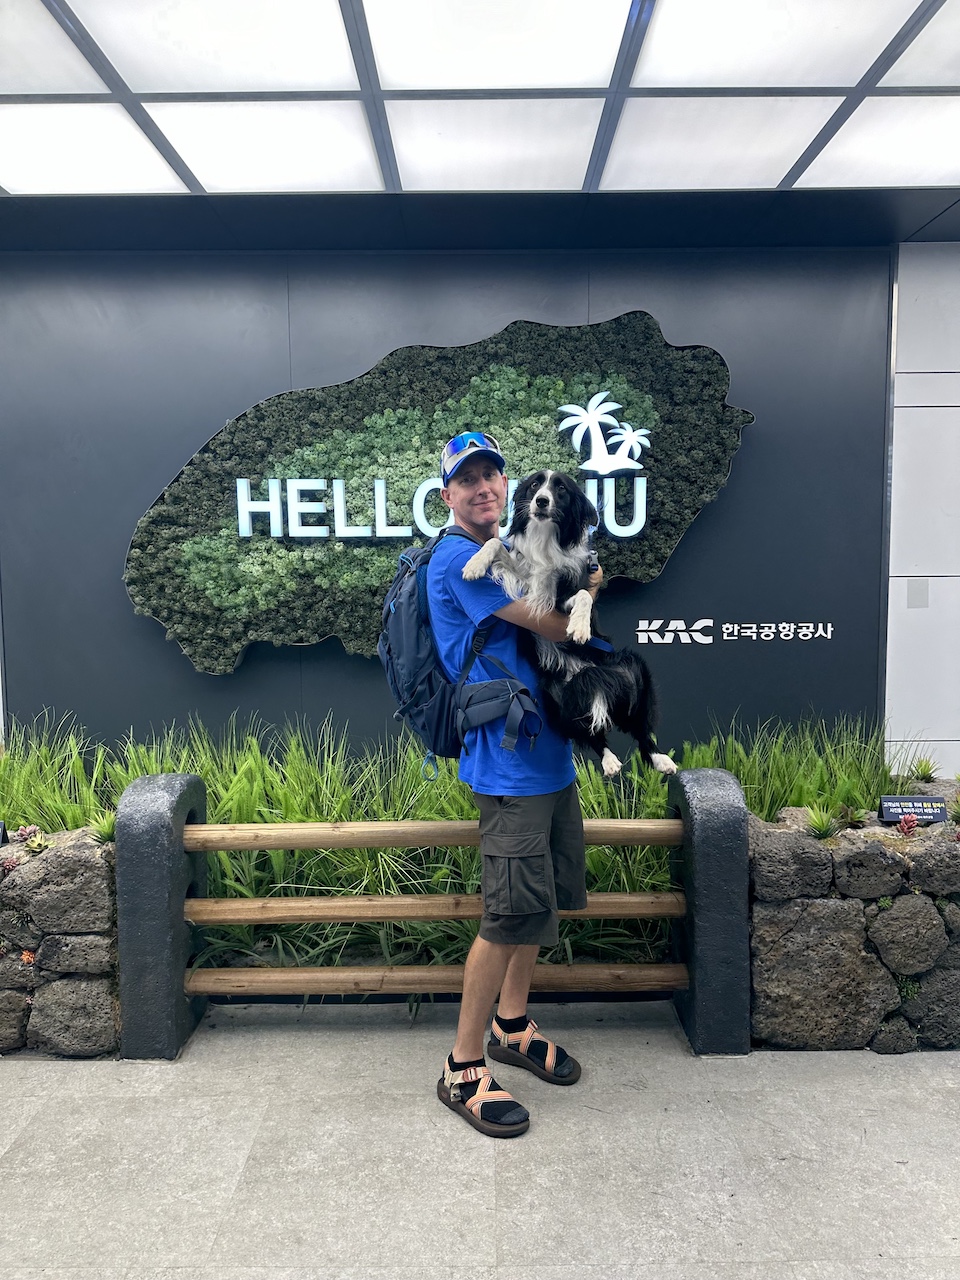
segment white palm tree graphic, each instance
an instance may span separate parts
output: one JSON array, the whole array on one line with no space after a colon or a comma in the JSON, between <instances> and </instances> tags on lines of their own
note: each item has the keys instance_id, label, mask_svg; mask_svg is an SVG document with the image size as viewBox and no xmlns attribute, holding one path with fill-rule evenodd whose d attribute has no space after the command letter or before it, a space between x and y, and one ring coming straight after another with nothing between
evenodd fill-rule
<instances>
[{"instance_id":1,"label":"white palm tree graphic","mask_svg":"<svg viewBox=\"0 0 960 1280\"><path fill-rule=\"evenodd\" d=\"M650 447L650 433L648 428L637 429L626 423L622 423L615 430L610 432L607 443L619 442L619 447L615 456L621 465L630 465L630 460L641 458L642 449ZM637 468L642 469L642 463L636 463Z\"/></svg>"},{"instance_id":2,"label":"white palm tree graphic","mask_svg":"<svg viewBox=\"0 0 960 1280\"><path fill-rule=\"evenodd\" d=\"M557 412L569 414L558 426L558 431L572 429L571 444L579 450L585 435L589 434L590 454L586 461L579 464L579 469L603 476L618 471L642 469L642 465L634 460L650 440L642 438L649 435L647 428L636 430L626 423L619 424L613 412L621 408L620 404L607 400L608 392L602 391L591 397L586 408L571 404L560 406ZM621 441L619 451L613 455L608 454L603 429L604 423L614 428L609 439Z\"/></svg>"}]
</instances>

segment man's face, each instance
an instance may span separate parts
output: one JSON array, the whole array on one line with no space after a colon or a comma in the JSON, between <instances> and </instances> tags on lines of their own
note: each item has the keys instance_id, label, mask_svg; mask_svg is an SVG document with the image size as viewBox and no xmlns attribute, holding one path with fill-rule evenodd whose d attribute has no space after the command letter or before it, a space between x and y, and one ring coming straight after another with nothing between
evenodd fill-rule
<instances>
[{"instance_id":1,"label":"man's face","mask_svg":"<svg viewBox=\"0 0 960 1280\"><path fill-rule=\"evenodd\" d=\"M500 472L494 463L485 457L463 463L441 492L442 499L453 512L457 523L466 528L488 529L492 525L497 525L506 502L508 481L506 475Z\"/></svg>"}]
</instances>

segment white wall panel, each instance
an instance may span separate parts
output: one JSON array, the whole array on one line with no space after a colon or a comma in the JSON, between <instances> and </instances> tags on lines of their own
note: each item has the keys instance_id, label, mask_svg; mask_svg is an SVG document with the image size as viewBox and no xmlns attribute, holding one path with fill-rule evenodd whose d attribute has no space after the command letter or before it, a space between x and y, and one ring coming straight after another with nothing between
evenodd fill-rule
<instances>
[{"instance_id":1,"label":"white wall panel","mask_svg":"<svg viewBox=\"0 0 960 1280\"><path fill-rule=\"evenodd\" d=\"M960 372L960 243L905 245L900 246L898 282L898 313L896 363L896 372Z\"/></svg>"},{"instance_id":2,"label":"white wall panel","mask_svg":"<svg viewBox=\"0 0 960 1280\"><path fill-rule=\"evenodd\" d=\"M911 575L950 576L960 572L960 502L957 491L960 480L960 407L944 408L899 408L895 410L891 529L890 573L895 576Z\"/></svg>"},{"instance_id":3,"label":"white wall panel","mask_svg":"<svg viewBox=\"0 0 960 1280\"><path fill-rule=\"evenodd\" d=\"M898 373L895 378L895 406L900 407L939 407L960 405L960 373Z\"/></svg>"},{"instance_id":4,"label":"white wall panel","mask_svg":"<svg viewBox=\"0 0 960 1280\"><path fill-rule=\"evenodd\" d=\"M933 760L937 767L937 775L942 778L949 778L960 775L960 740L895 740L887 739L888 759L893 760L900 758L908 759L923 756Z\"/></svg>"},{"instance_id":5,"label":"white wall panel","mask_svg":"<svg viewBox=\"0 0 960 1280\"><path fill-rule=\"evenodd\" d=\"M922 745L922 752L936 760L943 776L960 771L960 662L957 658L960 629L960 297L960 243L901 245L899 254L894 403L886 701L887 735L892 744Z\"/></svg>"},{"instance_id":6,"label":"white wall panel","mask_svg":"<svg viewBox=\"0 0 960 1280\"><path fill-rule=\"evenodd\" d=\"M957 639L960 634L960 578L899 578L890 581L886 709L889 737L893 739L960 740L960 665Z\"/></svg>"}]
</instances>

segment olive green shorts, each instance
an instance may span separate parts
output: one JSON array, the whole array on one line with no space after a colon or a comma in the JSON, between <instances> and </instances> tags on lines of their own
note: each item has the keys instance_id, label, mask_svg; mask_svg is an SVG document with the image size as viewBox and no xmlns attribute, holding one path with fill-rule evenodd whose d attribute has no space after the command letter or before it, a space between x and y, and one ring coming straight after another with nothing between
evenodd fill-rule
<instances>
[{"instance_id":1,"label":"olive green shorts","mask_svg":"<svg viewBox=\"0 0 960 1280\"><path fill-rule=\"evenodd\" d=\"M558 942L558 910L574 910L586 907L584 836L576 783L554 794L524 797L473 794L480 811L480 846L482 857L482 889L483 911L478 935L487 941L506 945L531 944L552 946Z\"/></svg>"}]
</instances>

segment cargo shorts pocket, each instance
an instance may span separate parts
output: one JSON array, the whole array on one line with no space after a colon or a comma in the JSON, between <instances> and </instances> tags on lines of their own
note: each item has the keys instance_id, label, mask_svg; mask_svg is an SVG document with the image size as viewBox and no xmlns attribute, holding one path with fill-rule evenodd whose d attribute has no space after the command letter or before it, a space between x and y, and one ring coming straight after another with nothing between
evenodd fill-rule
<instances>
[{"instance_id":1,"label":"cargo shorts pocket","mask_svg":"<svg viewBox=\"0 0 960 1280\"><path fill-rule=\"evenodd\" d=\"M555 909L555 895L548 837L543 831L510 835L489 833L485 838L482 862L482 886L484 907L487 912L498 915L529 915Z\"/></svg>"}]
</instances>

